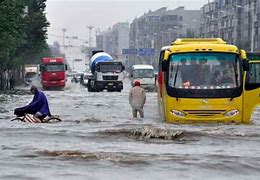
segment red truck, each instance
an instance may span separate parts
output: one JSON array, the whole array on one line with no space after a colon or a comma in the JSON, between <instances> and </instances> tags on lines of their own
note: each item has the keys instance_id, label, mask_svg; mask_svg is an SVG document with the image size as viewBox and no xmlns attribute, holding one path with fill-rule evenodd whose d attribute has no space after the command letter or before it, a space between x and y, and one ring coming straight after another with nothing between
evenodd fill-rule
<instances>
[{"instance_id":1,"label":"red truck","mask_svg":"<svg viewBox=\"0 0 260 180\"><path fill-rule=\"evenodd\" d=\"M63 88L65 87L66 79L66 74L67 66L64 62L64 58L60 57L45 57L47 58L42 58L40 68L41 76L41 80L42 86L44 89L55 88Z\"/></svg>"}]
</instances>

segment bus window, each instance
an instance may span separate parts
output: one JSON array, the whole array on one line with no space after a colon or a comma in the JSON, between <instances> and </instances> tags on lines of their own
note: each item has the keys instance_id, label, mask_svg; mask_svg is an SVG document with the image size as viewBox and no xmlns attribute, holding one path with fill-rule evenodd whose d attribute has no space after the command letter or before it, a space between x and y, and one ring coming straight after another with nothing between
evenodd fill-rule
<instances>
[{"instance_id":1,"label":"bus window","mask_svg":"<svg viewBox=\"0 0 260 180\"><path fill-rule=\"evenodd\" d=\"M260 87L260 63L250 63L249 66L249 71L247 72L246 79L246 84L245 88L246 90L250 90L255 89Z\"/></svg>"}]
</instances>

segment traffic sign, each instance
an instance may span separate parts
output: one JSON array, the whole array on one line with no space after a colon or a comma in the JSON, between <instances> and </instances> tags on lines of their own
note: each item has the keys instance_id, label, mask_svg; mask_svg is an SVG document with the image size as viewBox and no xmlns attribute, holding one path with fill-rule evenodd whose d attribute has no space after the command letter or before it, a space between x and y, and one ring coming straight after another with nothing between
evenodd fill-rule
<instances>
[{"instance_id":1,"label":"traffic sign","mask_svg":"<svg viewBox=\"0 0 260 180\"><path fill-rule=\"evenodd\" d=\"M82 59L74 59L75 63L76 62L82 61Z\"/></svg>"},{"instance_id":2,"label":"traffic sign","mask_svg":"<svg viewBox=\"0 0 260 180\"><path fill-rule=\"evenodd\" d=\"M132 48L130 49L122 49L122 54L138 54L138 49Z\"/></svg>"},{"instance_id":3,"label":"traffic sign","mask_svg":"<svg viewBox=\"0 0 260 180\"><path fill-rule=\"evenodd\" d=\"M138 52L138 55L141 56L154 56L155 54L155 49L153 48L140 48Z\"/></svg>"}]
</instances>

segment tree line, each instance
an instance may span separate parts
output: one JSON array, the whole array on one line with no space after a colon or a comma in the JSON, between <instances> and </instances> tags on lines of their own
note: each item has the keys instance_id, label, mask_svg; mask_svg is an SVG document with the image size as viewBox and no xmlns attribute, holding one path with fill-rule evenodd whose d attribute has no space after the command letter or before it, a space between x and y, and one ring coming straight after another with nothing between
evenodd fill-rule
<instances>
[{"instance_id":1,"label":"tree line","mask_svg":"<svg viewBox=\"0 0 260 180\"><path fill-rule=\"evenodd\" d=\"M10 72L14 73L18 76L24 64L38 64L41 57L48 56L50 55L50 51L46 42L47 36L47 27L50 25L46 18L45 10L46 6L46 0L1 0L0 3L0 89L5 88L5 84L7 81L7 77Z\"/></svg>"}]
</instances>

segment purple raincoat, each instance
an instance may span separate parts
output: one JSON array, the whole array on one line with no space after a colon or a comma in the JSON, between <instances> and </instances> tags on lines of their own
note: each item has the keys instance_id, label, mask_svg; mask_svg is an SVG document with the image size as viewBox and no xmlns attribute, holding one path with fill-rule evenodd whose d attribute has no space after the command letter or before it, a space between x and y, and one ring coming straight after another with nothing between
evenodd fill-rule
<instances>
[{"instance_id":1,"label":"purple raincoat","mask_svg":"<svg viewBox=\"0 0 260 180\"><path fill-rule=\"evenodd\" d=\"M32 101L27 105L23 107L19 108L18 107L15 111L15 114L19 114L20 112L25 113L33 114L33 115L37 113L38 112L42 113L44 119L47 116L51 116L47 99L43 92L36 90L36 92L34 96Z\"/></svg>"}]
</instances>

